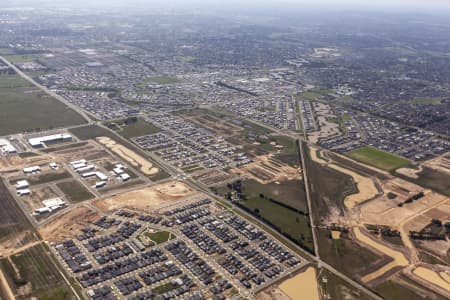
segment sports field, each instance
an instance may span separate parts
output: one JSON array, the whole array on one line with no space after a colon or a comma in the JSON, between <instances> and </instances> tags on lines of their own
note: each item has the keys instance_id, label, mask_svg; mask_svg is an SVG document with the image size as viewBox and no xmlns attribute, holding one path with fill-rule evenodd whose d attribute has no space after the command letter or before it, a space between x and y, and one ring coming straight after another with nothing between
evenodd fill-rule
<instances>
[{"instance_id":1,"label":"sports field","mask_svg":"<svg viewBox=\"0 0 450 300\"><path fill-rule=\"evenodd\" d=\"M387 171L392 171L399 168L411 165L411 161L402 157L382 151L372 147L365 147L353 151L347 152L346 155L355 160L375 167Z\"/></svg>"}]
</instances>

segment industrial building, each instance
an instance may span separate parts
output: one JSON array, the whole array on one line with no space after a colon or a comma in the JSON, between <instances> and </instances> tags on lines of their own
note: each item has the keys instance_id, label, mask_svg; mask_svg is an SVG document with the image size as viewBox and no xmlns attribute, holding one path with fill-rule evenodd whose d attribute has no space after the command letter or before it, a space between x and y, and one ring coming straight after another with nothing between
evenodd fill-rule
<instances>
[{"instance_id":1,"label":"industrial building","mask_svg":"<svg viewBox=\"0 0 450 300\"><path fill-rule=\"evenodd\" d=\"M56 134L47 136L32 138L31 137L28 141L31 146L35 148L44 147L46 142L47 143L52 142L66 141L70 141L72 140L72 136L68 134L64 133L60 133L62 134Z\"/></svg>"},{"instance_id":2,"label":"industrial building","mask_svg":"<svg viewBox=\"0 0 450 300\"><path fill-rule=\"evenodd\" d=\"M27 167L23 169L23 172L26 174L31 174L36 173L41 171L41 168L38 166L30 166L32 167Z\"/></svg>"},{"instance_id":3,"label":"industrial building","mask_svg":"<svg viewBox=\"0 0 450 300\"><path fill-rule=\"evenodd\" d=\"M62 200L62 199L58 197L58 198L47 199L47 200L42 201L44 207L39 208L35 210L35 213L38 214L48 213L61 208L65 206L66 204L66 202Z\"/></svg>"},{"instance_id":4,"label":"industrial building","mask_svg":"<svg viewBox=\"0 0 450 300\"><path fill-rule=\"evenodd\" d=\"M3 154L12 154L17 153L17 149L6 139L0 139L0 152Z\"/></svg>"}]
</instances>

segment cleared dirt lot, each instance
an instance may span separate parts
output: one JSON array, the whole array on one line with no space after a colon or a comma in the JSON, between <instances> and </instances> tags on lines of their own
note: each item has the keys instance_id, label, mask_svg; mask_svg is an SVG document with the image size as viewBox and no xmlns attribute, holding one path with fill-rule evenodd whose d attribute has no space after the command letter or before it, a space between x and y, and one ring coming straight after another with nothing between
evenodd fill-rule
<instances>
[{"instance_id":1,"label":"cleared dirt lot","mask_svg":"<svg viewBox=\"0 0 450 300\"><path fill-rule=\"evenodd\" d=\"M445 204L450 198L444 196L433 192L427 191L424 197L411 203L403 205L403 207L398 207L396 201L390 200L383 197L364 204L361 209L361 215L363 223L372 224L385 225L396 228L404 221L428 211L434 207Z\"/></svg>"},{"instance_id":2,"label":"cleared dirt lot","mask_svg":"<svg viewBox=\"0 0 450 300\"><path fill-rule=\"evenodd\" d=\"M450 175L450 153L448 153L446 154L441 156L427 161L423 164L433 169L435 169L441 171Z\"/></svg>"},{"instance_id":3,"label":"cleared dirt lot","mask_svg":"<svg viewBox=\"0 0 450 300\"><path fill-rule=\"evenodd\" d=\"M287 280L283 282L278 287L293 300L318 300L320 299L319 295L315 269L313 267L309 267L306 271L298 274L294 277Z\"/></svg>"},{"instance_id":4,"label":"cleared dirt lot","mask_svg":"<svg viewBox=\"0 0 450 300\"><path fill-rule=\"evenodd\" d=\"M279 161L274 159L272 155L262 155L254 158L252 163L246 165L239 168L232 169L230 173L238 174L242 177L248 179L253 179L257 181L262 184L266 184L279 181L301 179L301 173L295 168Z\"/></svg>"},{"instance_id":5,"label":"cleared dirt lot","mask_svg":"<svg viewBox=\"0 0 450 300\"><path fill-rule=\"evenodd\" d=\"M34 189L31 195L27 196L21 197L21 199L25 204L27 207L29 212L32 212L37 209L43 207L42 201L45 200L58 197L58 195L50 186L46 186L36 189Z\"/></svg>"},{"instance_id":6,"label":"cleared dirt lot","mask_svg":"<svg viewBox=\"0 0 450 300\"><path fill-rule=\"evenodd\" d=\"M38 229L44 240L51 242L55 242L74 237L79 234L79 230L85 226L89 223L95 221L99 216L97 213L85 207L77 207L59 216L55 219Z\"/></svg>"},{"instance_id":7,"label":"cleared dirt lot","mask_svg":"<svg viewBox=\"0 0 450 300\"><path fill-rule=\"evenodd\" d=\"M184 197L192 196L199 193L182 182L175 181L170 182L141 189L129 192L113 197L96 201L93 203L96 207L104 211L109 211L123 208L127 208L141 210L153 210L169 204L172 202Z\"/></svg>"},{"instance_id":8,"label":"cleared dirt lot","mask_svg":"<svg viewBox=\"0 0 450 300\"><path fill-rule=\"evenodd\" d=\"M135 167L139 167L142 172L147 175L154 175L158 173L159 169L153 166L154 165L143 157L139 155L133 151L117 143L111 139L107 137L100 137L96 139L102 144L108 148Z\"/></svg>"},{"instance_id":9,"label":"cleared dirt lot","mask_svg":"<svg viewBox=\"0 0 450 300\"><path fill-rule=\"evenodd\" d=\"M415 269L414 268L413 274L428 282L437 286L450 293L450 282L447 281L448 276L443 277L441 274L430 269L429 268L421 266Z\"/></svg>"}]
</instances>

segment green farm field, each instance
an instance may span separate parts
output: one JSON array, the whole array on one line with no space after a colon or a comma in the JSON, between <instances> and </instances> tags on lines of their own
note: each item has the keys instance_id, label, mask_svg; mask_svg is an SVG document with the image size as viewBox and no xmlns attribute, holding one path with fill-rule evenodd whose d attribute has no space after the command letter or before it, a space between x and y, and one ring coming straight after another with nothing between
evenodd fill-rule
<instances>
[{"instance_id":1,"label":"green farm field","mask_svg":"<svg viewBox=\"0 0 450 300\"><path fill-rule=\"evenodd\" d=\"M18 76L4 75L0 75L0 135L5 135L23 132L37 131L72 125L82 124L85 122L82 116L59 101L45 94L36 88L30 85Z\"/></svg>"}]
</instances>

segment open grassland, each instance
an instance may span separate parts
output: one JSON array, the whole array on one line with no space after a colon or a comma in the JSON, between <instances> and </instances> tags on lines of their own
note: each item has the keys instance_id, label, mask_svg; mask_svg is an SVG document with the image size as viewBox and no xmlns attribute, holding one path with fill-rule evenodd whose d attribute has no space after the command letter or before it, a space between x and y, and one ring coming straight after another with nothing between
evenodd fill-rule
<instances>
[{"instance_id":1,"label":"open grassland","mask_svg":"<svg viewBox=\"0 0 450 300\"><path fill-rule=\"evenodd\" d=\"M325 269L322 269L320 273L321 275L318 279L322 292L323 291L329 295L331 299L359 300L372 300L373 298L356 289L351 285L333 273L332 273ZM326 282L322 279L326 278Z\"/></svg>"},{"instance_id":2,"label":"open grassland","mask_svg":"<svg viewBox=\"0 0 450 300\"><path fill-rule=\"evenodd\" d=\"M281 233L285 235L304 248L313 253L314 249L312 239L312 235L308 217L304 214L301 214L296 211L281 204L261 196L258 190L254 190L254 187L250 186L250 189L243 183L243 192L246 199L240 202L240 205L246 208L249 212L265 221Z\"/></svg>"},{"instance_id":3,"label":"open grassland","mask_svg":"<svg viewBox=\"0 0 450 300\"><path fill-rule=\"evenodd\" d=\"M397 299L420 300L424 300L429 298L423 297L412 290L407 288L404 286L391 280L389 280L381 283L374 288L377 293L386 299Z\"/></svg>"},{"instance_id":4,"label":"open grassland","mask_svg":"<svg viewBox=\"0 0 450 300\"><path fill-rule=\"evenodd\" d=\"M0 242L5 240L26 229L31 228L31 225L16 202L14 198L10 193L5 184L1 179L0 182Z\"/></svg>"},{"instance_id":5,"label":"open grassland","mask_svg":"<svg viewBox=\"0 0 450 300\"><path fill-rule=\"evenodd\" d=\"M21 179L26 179L29 183L31 185L35 185L42 184L65 179L72 178L72 176L66 171L62 171L64 172L54 172L30 176L32 177L23 178ZM13 184L17 181L19 180L14 180L10 183Z\"/></svg>"},{"instance_id":6,"label":"open grassland","mask_svg":"<svg viewBox=\"0 0 450 300\"><path fill-rule=\"evenodd\" d=\"M16 291L16 299L53 299L57 300L70 299L75 299L69 287L64 281L61 275L42 245L37 245L11 257L11 260L2 260L1 267L13 291Z\"/></svg>"},{"instance_id":7,"label":"open grassland","mask_svg":"<svg viewBox=\"0 0 450 300\"><path fill-rule=\"evenodd\" d=\"M294 139L288 137L282 136L274 136L276 137L272 137L272 140L276 142L278 146L279 145L283 146L283 147L279 152L274 155L274 159L275 158L289 165L293 166L297 166L300 164L299 159L299 152L298 148L297 143Z\"/></svg>"},{"instance_id":8,"label":"open grassland","mask_svg":"<svg viewBox=\"0 0 450 300\"><path fill-rule=\"evenodd\" d=\"M18 76L15 80L8 75L8 79L1 80L2 74L0 77L0 135L5 135L27 131L37 131L71 125L75 125L84 123L84 119L77 113L59 101L45 94L33 87L25 86Z\"/></svg>"},{"instance_id":9,"label":"open grassland","mask_svg":"<svg viewBox=\"0 0 450 300\"><path fill-rule=\"evenodd\" d=\"M375 167L387 171L392 171L402 167L405 167L411 165L411 161L402 157L385 152L372 147L365 147L363 148L348 152L347 155L348 156L355 160Z\"/></svg>"},{"instance_id":10,"label":"open grassland","mask_svg":"<svg viewBox=\"0 0 450 300\"><path fill-rule=\"evenodd\" d=\"M130 119L113 122L115 126L112 126L112 122L105 124L114 130L124 137L129 139L135 137L153 134L161 131L159 128L151 124L140 118L134 120Z\"/></svg>"},{"instance_id":11,"label":"open grassland","mask_svg":"<svg viewBox=\"0 0 450 300\"><path fill-rule=\"evenodd\" d=\"M342 216L345 210L344 201L347 196L356 193L357 189L355 184L350 176L342 173L329 167L313 161L310 154L309 148L303 143L305 158L305 168L308 175L308 181L310 189L314 217L318 223L321 223L323 219L329 218L332 213Z\"/></svg>"},{"instance_id":12,"label":"open grassland","mask_svg":"<svg viewBox=\"0 0 450 300\"><path fill-rule=\"evenodd\" d=\"M30 87L33 85L19 76L15 75L11 75L3 74L1 75L0 76L0 88L11 88L26 87Z\"/></svg>"},{"instance_id":13,"label":"open grassland","mask_svg":"<svg viewBox=\"0 0 450 300\"><path fill-rule=\"evenodd\" d=\"M71 202L79 202L87 200L94 198L94 195L85 188L79 181L73 180L72 181L62 182L57 184L57 186L68 198Z\"/></svg>"},{"instance_id":14,"label":"open grassland","mask_svg":"<svg viewBox=\"0 0 450 300\"><path fill-rule=\"evenodd\" d=\"M411 178L411 177L396 173L396 177L397 176L401 178L415 183L421 186L428 188L445 195L450 196L450 175L446 173L440 171L423 165L423 170L415 174L419 177L417 178Z\"/></svg>"},{"instance_id":15,"label":"open grassland","mask_svg":"<svg viewBox=\"0 0 450 300\"><path fill-rule=\"evenodd\" d=\"M174 77L166 76L159 76L155 77L151 77L147 80L161 85L170 84L180 83L181 82L178 78Z\"/></svg>"},{"instance_id":16,"label":"open grassland","mask_svg":"<svg viewBox=\"0 0 450 300\"><path fill-rule=\"evenodd\" d=\"M440 104L443 99L444 101L444 98L438 97L428 97L430 98L424 97L418 97L413 100L413 103L418 104Z\"/></svg>"},{"instance_id":17,"label":"open grassland","mask_svg":"<svg viewBox=\"0 0 450 300\"><path fill-rule=\"evenodd\" d=\"M19 54L15 54L13 55L6 55L4 58L12 63L19 63L35 61L42 57L42 54L22 54L24 55Z\"/></svg>"},{"instance_id":18,"label":"open grassland","mask_svg":"<svg viewBox=\"0 0 450 300\"><path fill-rule=\"evenodd\" d=\"M320 229L316 231L319 245L320 257L338 270L348 275L353 277L357 274L366 271L370 265L381 259L381 257L367 249L360 246L360 245L345 237L338 239L333 239L331 236L331 232L327 230L322 230Z\"/></svg>"},{"instance_id":19,"label":"open grassland","mask_svg":"<svg viewBox=\"0 0 450 300\"><path fill-rule=\"evenodd\" d=\"M147 237L157 244L160 244L165 242L169 240L174 238L174 236L172 236L170 232L164 231L158 231L160 232L148 233L144 233Z\"/></svg>"},{"instance_id":20,"label":"open grassland","mask_svg":"<svg viewBox=\"0 0 450 300\"><path fill-rule=\"evenodd\" d=\"M306 196L303 182L299 180L294 180L279 182L279 184L275 183L266 184L262 184L254 180L247 180L243 183L244 187L245 194L253 198L259 197L262 195L267 198L275 201L299 211L307 213L308 209L306 200Z\"/></svg>"},{"instance_id":21,"label":"open grassland","mask_svg":"<svg viewBox=\"0 0 450 300\"><path fill-rule=\"evenodd\" d=\"M316 100L317 98L321 98L321 97L334 92L333 90L325 89L319 89L317 90L312 90L300 93L298 96L301 99L312 100Z\"/></svg>"}]
</instances>

